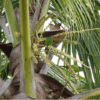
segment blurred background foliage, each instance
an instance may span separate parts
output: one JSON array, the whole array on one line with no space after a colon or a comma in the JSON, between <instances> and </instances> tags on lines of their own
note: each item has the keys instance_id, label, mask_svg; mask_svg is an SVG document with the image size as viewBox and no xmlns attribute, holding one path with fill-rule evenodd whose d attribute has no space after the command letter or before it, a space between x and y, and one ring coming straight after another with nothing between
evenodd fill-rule
<instances>
[{"instance_id":1,"label":"blurred background foliage","mask_svg":"<svg viewBox=\"0 0 100 100\"><path fill-rule=\"evenodd\" d=\"M100 30L86 31L82 33L78 31L89 29L98 28L100 27L100 13L99 15L100 7L100 1L98 0L51 0L47 15L53 12L55 13L53 17L50 18L53 19L58 13L59 15L59 16L53 24L62 23L61 26L62 29L66 29L70 32L75 31L77 31L77 33L73 35L73 37L67 39L73 40L78 42L78 45L74 45L70 44L62 43L61 50L70 55L71 55L76 58L79 57L80 60L83 61L84 64L88 65L91 69L91 70L85 67L80 65L84 70L83 75L84 73L84 77L79 73L81 72L76 72L79 77L80 81L80 83L76 80L75 79L73 75L71 74L70 70L65 67L60 67L66 74L79 92L83 92L89 90L100 87L100 44ZM2 51L0 49L0 75L5 81L10 75L7 65L8 66L9 66L8 61L6 57ZM51 66L50 70L48 71L48 75L49 75L56 79L61 83L64 85L66 85L66 81L67 82L64 77L60 74L55 67ZM4 16L2 17L6 18L6 22L7 24L7 20L5 12L3 6L3 0L0 0L0 16ZM6 43L8 42L4 33L1 27L0 28L0 42ZM11 0L12 2L13 8L19 8L19 0ZM64 57L64 58L68 63L72 64L72 60L68 58ZM77 62L73 62L73 65L78 65L78 63ZM58 60L57 65L59 65L60 60L58 57ZM68 84L67 84L66 88L67 86L72 91ZM62 13L62 14L59 13L63 12Z\"/></svg>"}]
</instances>

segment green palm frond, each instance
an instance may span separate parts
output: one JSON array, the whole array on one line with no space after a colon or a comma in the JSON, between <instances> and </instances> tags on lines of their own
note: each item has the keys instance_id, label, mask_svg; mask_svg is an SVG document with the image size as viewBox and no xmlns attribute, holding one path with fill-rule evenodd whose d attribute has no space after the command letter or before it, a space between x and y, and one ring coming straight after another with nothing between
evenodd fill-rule
<instances>
[{"instance_id":1,"label":"green palm frond","mask_svg":"<svg viewBox=\"0 0 100 100\"><path fill-rule=\"evenodd\" d=\"M60 22L64 24L69 31L79 31L75 33L80 33L79 30L84 30L96 28L99 28L100 25L98 24L100 23L99 18L100 2L97 0L94 1L90 0L81 0L83 1L77 0L69 0L71 1L63 0L51 0L52 3L51 4L49 9L48 14L53 11L54 13L55 11L55 17L60 11L64 11L63 12L62 16L58 16L60 17L54 22L56 23ZM82 66L85 70L84 74L85 74L86 81L88 88L88 89L92 89L100 86L99 78L100 76L99 72L100 66L99 68L100 64L99 62L100 58L99 57L100 53L99 38L100 40L99 30L93 30L95 31L90 31L86 32L84 31L82 35L76 34L71 38L70 39L78 42L78 45L73 45L65 43L62 44L62 51L65 50L65 52L69 54L69 56L72 52L73 57L77 58L75 57L78 55L79 55L79 59L85 64L89 66L90 66L91 70L88 69ZM70 64L71 64L71 60L69 58L65 57L63 58ZM60 60L61 59L58 59L58 65ZM75 65L78 63L74 62ZM53 15L52 19L54 17ZM94 82L93 80L94 77ZM95 86L94 84L95 81Z\"/></svg>"},{"instance_id":2,"label":"green palm frond","mask_svg":"<svg viewBox=\"0 0 100 100\"><path fill-rule=\"evenodd\" d=\"M65 75L63 71L58 68L60 67L56 67L58 66L48 60L47 57L47 55L42 54L41 51L39 51L38 47L41 39L42 42L42 39L46 41L47 40L42 38L44 37L39 36L41 37L36 38L35 36L38 36L36 35L39 29L39 28L41 25L41 21L42 23L45 22L44 19L46 17L44 17L40 19L40 25L39 27L39 20L35 27L33 31L34 35L33 34L31 39L35 41L32 42L33 48L32 46L32 51L35 59L33 60L37 63L36 57L34 56L40 55L38 56L42 56L41 57L46 63L50 68L50 64L54 65L61 73L63 76L64 78L66 75L66 80L69 81L67 78L67 77L66 73ZM75 83L78 83L77 79L78 81L79 79L76 74L73 68L73 67L70 66L70 62L69 64L63 57L60 56L63 55L68 58L74 60L76 62L78 62L85 66L89 68L87 65L89 64L86 65L82 62L77 60L76 58L72 57L68 54L64 53L64 52L59 50L52 46L48 46L49 50L49 52L50 52L55 55L59 57L59 59L63 60L64 62L68 67L71 71L73 73L68 74L71 75L73 74L74 75L76 80L75 79ZM87 32L87 31L99 29L100 28L92 28L94 29L89 29L76 31L72 31L68 32L60 33L56 35L53 35L53 36L57 41L56 37L59 36L64 35L68 35L70 32L70 34L81 33ZM71 40L67 41L69 40L64 40L64 43L66 41L68 43L75 43ZM75 91L76 93L78 92L74 89L73 85L72 87ZM41 35L43 33L42 31ZM36 43L33 42L36 41ZM75 45L77 43L76 41ZM37 27L38 24L38 29ZM78 76L80 77L79 74ZM69 78L70 80L70 75ZM73 36L72 34L71 36ZM62 41L61 39L60 41ZM79 34L78 35L79 37ZM59 42L59 39L58 40Z\"/></svg>"}]
</instances>

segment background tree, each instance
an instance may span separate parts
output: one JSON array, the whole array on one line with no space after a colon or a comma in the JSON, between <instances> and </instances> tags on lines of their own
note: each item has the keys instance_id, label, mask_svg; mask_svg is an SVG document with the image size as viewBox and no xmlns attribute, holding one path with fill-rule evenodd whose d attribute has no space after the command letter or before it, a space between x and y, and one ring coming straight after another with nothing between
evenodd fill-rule
<instances>
[{"instance_id":1,"label":"background tree","mask_svg":"<svg viewBox=\"0 0 100 100\"><path fill-rule=\"evenodd\" d=\"M82 98L86 99L91 98L96 98L100 96L99 92L100 90L94 88L98 88L100 84L99 79L99 35L99 8L100 4L98 0L93 1L93 0L82 1L78 0L50 0L52 1L46 0L31 0L24 3L23 4L23 0L0 0L0 26L1 24L0 33L0 48L5 54L0 51L0 75L2 79L0 79L0 84L1 90L0 95L5 94L3 98L29 98L29 97L36 98L36 94L38 99L45 99L49 98L56 99L61 97L66 98L70 97L78 99L78 98ZM43 30L44 22L49 18L53 19L50 23L50 31ZM56 65L51 61L54 55L58 56L58 61ZM51 46L46 43L51 36L53 36L53 42ZM32 65L34 74L27 74L28 70L32 70ZM80 76L80 71L84 70L85 77ZM36 85L32 86L27 84L33 84L32 81L28 81L32 78ZM61 50L56 49L61 42L62 44ZM61 59L64 63L63 66L58 65ZM78 61L82 64L82 68L76 65ZM27 58L30 61L30 65L27 68L27 62ZM79 58L83 63L75 59L78 54ZM83 94L78 94L80 96L72 96L78 92ZM19 41L21 41L21 56L20 55L20 45ZM74 60L74 64L71 66L71 59ZM32 51L26 52L28 47ZM7 83L10 83L4 87L6 88L1 88ZM12 76L12 78L8 80L8 76ZM29 16L28 14L28 3L29 4ZM47 55L41 52L48 52ZM29 40L30 37L31 37L31 45ZM25 83L23 88L23 79ZM9 40L9 44L3 44L8 42ZM90 67L90 69L86 67L86 65ZM94 89L96 91L88 91ZM26 54L29 56L25 58ZM89 92L82 93L82 92L87 91ZM29 96L27 97L24 92ZM27 46L25 48L25 42ZM42 49L44 46L46 49ZM19 2L20 4L20 10L19 7ZM23 66L24 69L22 69L22 64ZM24 74L24 80L23 77L23 72ZM28 16L30 17L28 21ZM56 25L52 25L52 23L55 24ZM8 65L9 61L11 63ZM5 82L2 80L7 80ZM36 92L34 91L36 87ZM88 93L91 94L87 96ZM46 14L48 15L46 18ZM29 36L30 32L31 36ZM20 58L22 57L22 61ZM28 92L26 91L28 88ZM62 28L62 30L59 29ZM31 59L29 59L32 58L32 62ZM65 88L68 87L68 89ZM20 81L19 79L20 76Z\"/></svg>"}]
</instances>

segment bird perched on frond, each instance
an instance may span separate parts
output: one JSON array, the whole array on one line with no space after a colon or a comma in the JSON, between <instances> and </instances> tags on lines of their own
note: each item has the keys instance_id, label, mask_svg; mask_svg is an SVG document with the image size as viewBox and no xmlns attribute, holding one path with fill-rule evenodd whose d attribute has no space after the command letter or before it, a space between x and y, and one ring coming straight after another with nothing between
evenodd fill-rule
<instances>
[{"instance_id":1,"label":"bird perched on frond","mask_svg":"<svg viewBox=\"0 0 100 100\"><path fill-rule=\"evenodd\" d=\"M74 71L77 72L84 71L82 67L80 67L77 65L71 65L72 68L73 66Z\"/></svg>"},{"instance_id":2,"label":"bird perched on frond","mask_svg":"<svg viewBox=\"0 0 100 100\"><path fill-rule=\"evenodd\" d=\"M53 36L51 36L47 37L47 39L45 41L45 47L46 45L45 49L45 53L48 54L49 53L49 49L48 46L51 46L53 43Z\"/></svg>"}]
</instances>

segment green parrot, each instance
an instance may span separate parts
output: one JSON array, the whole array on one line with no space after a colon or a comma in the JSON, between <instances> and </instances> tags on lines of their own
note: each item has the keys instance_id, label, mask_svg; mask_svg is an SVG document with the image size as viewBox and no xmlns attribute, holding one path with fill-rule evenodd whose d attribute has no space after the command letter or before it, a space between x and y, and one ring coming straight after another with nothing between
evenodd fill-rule
<instances>
[{"instance_id":1,"label":"green parrot","mask_svg":"<svg viewBox=\"0 0 100 100\"><path fill-rule=\"evenodd\" d=\"M47 37L47 39L45 41L45 47L46 45L45 49L45 53L48 54L49 53L49 49L48 46L51 46L53 43L53 36L51 36Z\"/></svg>"},{"instance_id":2,"label":"green parrot","mask_svg":"<svg viewBox=\"0 0 100 100\"><path fill-rule=\"evenodd\" d=\"M82 67L80 67L77 65L70 65L74 70L76 72L84 71ZM66 66L59 66L61 69L63 67L68 69L70 67ZM54 67L53 65L52 67Z\"/></svg>"},{"instance_id":3,"label":"green parrot","mask_svg":"<svg viewBox=\"0 0 100 100\"><path fill-rule=\"evenodd\" d=\"M71 65L72 68L73 66L74 71L77 72L84 71L82 67L80 67L77 65Z\"/></svg>"}]
</instances>

